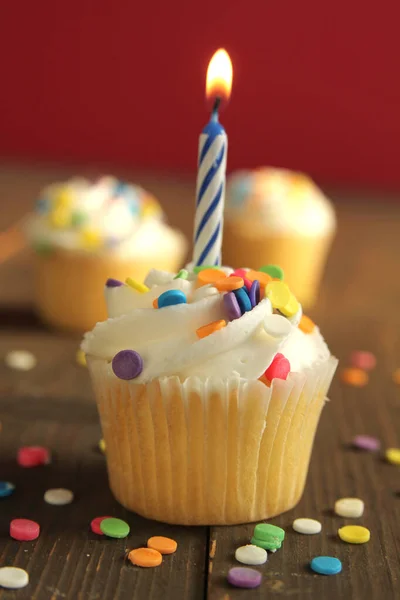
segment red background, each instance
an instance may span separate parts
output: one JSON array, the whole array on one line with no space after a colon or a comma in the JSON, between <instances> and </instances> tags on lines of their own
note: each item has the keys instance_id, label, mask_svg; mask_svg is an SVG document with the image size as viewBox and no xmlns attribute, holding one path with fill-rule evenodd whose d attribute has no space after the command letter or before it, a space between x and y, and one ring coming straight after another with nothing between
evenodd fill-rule
<instances>
[{"instance_id":1,"label":"red background","mask_svg":"<svg viewBox=\"0 0 400 600\"><path fill-rule=\"evenodd\" d=\"M192 171L196 168L197 137L207 118L204 100L205 73L209 58L218 47L225 46L231 56L234 70L233 98L221 118L229 134L229 169L269 163L304 169L320 179L395 187L400 184L399 153L400 125L399 0L371 2L356 0L321 1L271 0L173 1L89 0L3 2L0 14L1 98L0 127L0 152L2 156L132 165L137 167Z\"/></svg>"}]
</instances>

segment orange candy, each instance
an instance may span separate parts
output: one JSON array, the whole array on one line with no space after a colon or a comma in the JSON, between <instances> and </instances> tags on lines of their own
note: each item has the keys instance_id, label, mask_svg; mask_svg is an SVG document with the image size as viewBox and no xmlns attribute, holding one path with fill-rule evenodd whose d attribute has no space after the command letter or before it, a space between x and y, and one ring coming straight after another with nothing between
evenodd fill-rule
<instances>
[{"instance_id":1,"label":"orange candy","mask_svg":"<svg viewBox=\"0 0 400 600\"><path fill-rule=\"evenodd\" d=\"M156 550L151 548L139 548L129 551L128 558L132 564L142 567L154 567L159 566L162 562L162 556L160 552Z\"/></svg>"},{"instance_id":2,"label":"orange candy","mask_svg":"<svg viewBox=\"0 0 400 600\"><path fill-rule=\"evenodd\" d=\"M221 279L215 281L214 285L217 290L221 292L226 292L236 290L243 287L244 283L243 278L236 276L232 276Z\"/></svg>"},{"instance_id":3,"label":"orange candy","mask_svg":"<svg viewBox=\"0 0 400 600\"><path fill-rule=\"evenodd\" d=\"M157 551L161 554L172 554L176 551L177 547L177 542L173 539L161 536L153 536L148 540L147 545L148 547Z\"/></svg>"},{"instance_id":4,"label":"orange candy","mask_svg":"<svg viewBox=\"0 0 400 600\"><path fill-rule=\"evenodd\" d=\"M196 332L197 336L201 339L206 337L215 332L225 327L227 323L226 322L225 320L220 320L208 324L197 329Z\"/></svg>"},{"instance_id":5,"label":"orange candy","mask_svg":"<svg viewBox=\"0 0 400 600\"><path fill-rule=\"evenodd\" d=\"M253 282L254 280L258 280L260 284L260 287L265 287L268 283L272 281L272 277L268 274L260 271L250 270L246 273L246 278Z\"/></svg>"},{"instance_id":6,"label":"orange candy","mask_svg":"<svg viewBox=\"0 0 400 600\"><path fill-rule=\"evenodd\" d=\"M158 309L158 298L155 298L153 301L153 308Z\"/></svg>"},{"instance_id":7,"label":"orange candy","mask_svg":"<svg viewBox=\"0 0 400 600\"><path fill-rule=\"evenodd\" d=\"M343 383L356 387L363 387L368 384L369 378L368 373L360 369L356 368L344 368L341 373L341 379Z\"/></svg>"},{"instance_id":8,"label":"orange candy","mask_svg":"<svg viewBox=\"0 0 400 600\"><path fill-rule=\"evenodd\" d=\"M197 278L198 284L201 286L209 284L213 284L218 280L227 278L227 275L223 271L216 269L204 269L198 273Z\"/></svg>"},{"instance_id":9,"label":"orange candy","mask_svg":"<svg viewBox=\"0 0 400 600\"><path fill-rule=\"evenodd\" d=\"M310 318L303 314L300 321L299 326L298 326L300 330L307 334L311 334L314 330L315 328L315 324Z\"/></svg>"}]
</instances>

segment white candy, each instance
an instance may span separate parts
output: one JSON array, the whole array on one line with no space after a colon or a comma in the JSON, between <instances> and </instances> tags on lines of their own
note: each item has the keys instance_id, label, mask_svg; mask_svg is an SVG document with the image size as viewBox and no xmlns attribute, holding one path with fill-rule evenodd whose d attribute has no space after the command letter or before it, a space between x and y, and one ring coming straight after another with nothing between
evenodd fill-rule
<instances>
[{"instance_id":1,"label":"white candy","mask_svg":"<svg viewBox=\"0 0 400 600\"><path fill-rule=\"evenodd\" d=\"M308 518L299 518L294 521L292 527L296 532L309 535L321 533L322 526L320 522L316 520Z\"/></svg>"},{"instance_id":2,"label":"white candy","mask_svg":"<svg viewBox=\"0 0 400 600\"><path fill-rule=\"evenodd\" d=\"M279 339L288 336L292 329L291 323L284 317L280 315L275 314L271 314L265 316L263 324L266 333L270 335L274 338L278 338Z\"/></svg>"},{"instance_id":3,"label":"white candy","mask_svg":"<svg viewBox=\"0 0 400 600\"><path fill-rule=\"evenodd\" d=\"M22 350L16 350L8 353L5 357L5 362L7 366L13 369L26 371L30 370L36 366L37 361L35 356L31 352Z\"/></svg>"},{"instance_id":4,"label":"white candy","mask_svg":"<svg viewBox=\"0 0 400 600\"><path fill-rule=\"evenodd\" d=\"M74 498L73 492L67 489L59 488L50 489L45 492L44 497L45 502L50 503L48 504L59 506L68 504L72 502Z\"/></svg>"},{"instance_id":5,"label":"white candy","mask_svg":"<svg viewBox=\"0 0 400 600\"><path fill-rule=\"evenodd\" d=\"M219 293L219 291L215 287L210 284L205 285L198 288L193 292L192 301L196 302L204 298L220 294Z\"/></svg>"},{"instance_id":6,"label":"white candy","mask_svg":"<svg viewBox=\"0 0 400 600\"><path fill-rule=\"evenodd\" d=\"M0 570L0 587L11 589L19 589L25 587L29 582L29 577L28 573L24 570L20 568L14 567L2 567Z\"/></svg>"},{"instance_id":7,"label":"white candy","mask_svg":"<svg viewBox=\"0 0 400 600\"><path fill-rule=\"evenodd\" d=\"M357 518L362 517L364 510L364 503L361 499L357 498L343 498L336 501L334 510L336 514L342 517Z\"/></svg>"},{"instance_id":8,"label":"white candy","mask_svg":"<svg viewBox=\"0 0 400 600\"><path fill-rule=\"evenodd\" d=\"M241 547L237 548L235 555L236 560L244 564L251 565L260 565L264 564L267 560L267 552L262 548L258 547L254 545L246 545Z\"/></svg>"}]
</instances>

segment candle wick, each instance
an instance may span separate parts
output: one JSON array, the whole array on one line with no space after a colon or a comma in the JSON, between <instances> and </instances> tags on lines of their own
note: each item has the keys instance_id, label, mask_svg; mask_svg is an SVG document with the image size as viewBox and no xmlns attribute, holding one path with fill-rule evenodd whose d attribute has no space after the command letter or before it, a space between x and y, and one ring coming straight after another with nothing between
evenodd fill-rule
<instances>
[{"instance_id":1,"label":"candle wick","mask_svg":"<svg viewBox=\"0 0 400 600\"><path fill-rule=\"evenodd\" d=\"M221 97L217 96L215 99L212 111L212 118L214 121L218 121L218 112L221 102Z\"/></svg>"}]
</instances>

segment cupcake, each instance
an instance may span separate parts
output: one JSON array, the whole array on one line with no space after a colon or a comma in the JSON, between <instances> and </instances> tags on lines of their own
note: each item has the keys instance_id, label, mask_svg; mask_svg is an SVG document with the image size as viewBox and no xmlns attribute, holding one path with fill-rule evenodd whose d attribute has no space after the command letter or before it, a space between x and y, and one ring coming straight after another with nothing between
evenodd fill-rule
<instances>
[{"instance_id":1,"label":"cupcake","mask_svg":"<svg viewBox=\"0 0 400 600\"><path fill-rule=\"evenodd\" d=\"M122 284L105 288L108 318L86 334L82 343L93 384L107 450L106 455L110 486L117 500L125 507L145 517L175 524L194 525L225 525L266 519L292 508L302 496L316 428L337 363L331 354L317 326L303 314L301 306L285 282L261 270L198 267L193 270L181 270L177 275L153 269L145 280L145 291Z\"/></svg>"},{"instance_id":2,"label":"cupcake","mask_svg":"<svg viewBox=\"0 0 400 600\"><path fill-rule=\"evenodd\" d=\"M257 267L267 263L278 264L284 269L286 280L304 306L308 307L314 304L329 249L335 232L336 222L333 206L318 187L305 174L269 167L250 171L240 171L230 177L227 187L224 233L223 258L229 264L245 263Z\"/></svg>"},{"instance_id":3,"label":"cupcake","mask_svg":"<svg viewBox=\"0 0 400 600\"><path fill-rule=\"evenodd\" d=\"M102 289L106 280L112 276L124 280L129 275L141 282L154 264L161 269L176 270L183 260L186 252L186 243L182 234L170 228L165 222L161 207L153 196L139 187L119 181L112 177L103 177L94 183L85 179L75 178L63 183L56 183L43 190L34 213L27 222L26 231L35 253L34 267L35 299L38 312L45 322L56 327L83 332L93 327L95 323L106 318L106 310Z\"/></svg>"}]
</instances>

